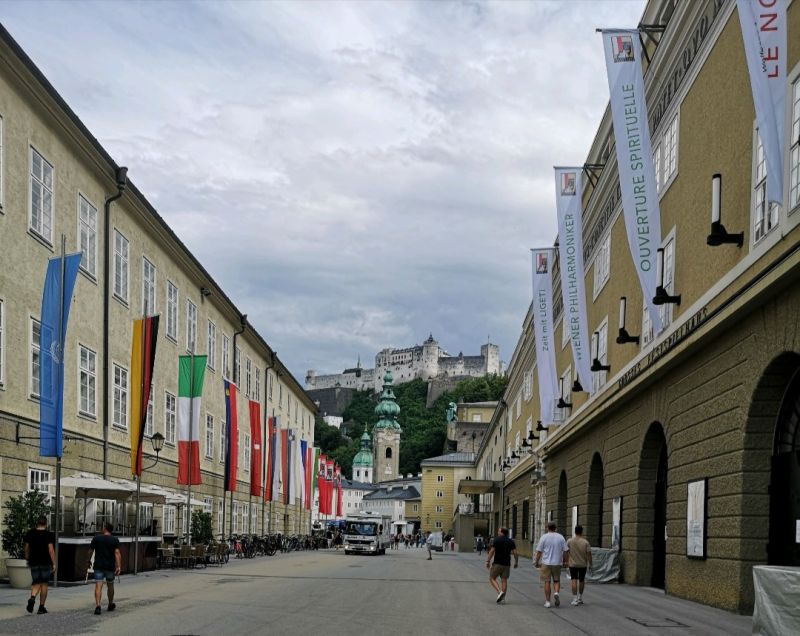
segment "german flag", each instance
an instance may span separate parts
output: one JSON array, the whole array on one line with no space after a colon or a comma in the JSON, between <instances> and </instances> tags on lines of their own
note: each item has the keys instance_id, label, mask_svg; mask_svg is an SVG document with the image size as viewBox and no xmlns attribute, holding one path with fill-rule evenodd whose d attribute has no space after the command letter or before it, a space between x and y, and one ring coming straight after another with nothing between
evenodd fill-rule
<instances>
[{"instance_id":1,"label":"german flag","mask_svg":"<svg viewBox=\"0 0 800 636\"><path fill-rule=\"evenodd\" d=\"M130 431L131 453L131 475L140 476L142 469L142 446L147 416L147 407L149 403L156 350L159 320L159 315L133 320L133 330L130 372L131 383L130 394Z\"/></svg>"}]
</instances>

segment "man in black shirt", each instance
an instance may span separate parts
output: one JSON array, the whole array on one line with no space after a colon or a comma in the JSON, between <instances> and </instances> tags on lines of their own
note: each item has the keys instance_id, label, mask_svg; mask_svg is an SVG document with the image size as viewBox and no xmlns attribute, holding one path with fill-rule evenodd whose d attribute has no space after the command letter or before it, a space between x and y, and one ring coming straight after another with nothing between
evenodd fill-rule
<instances>
[{"instance_id":1,"label":"man in black shirt","mask_svg":"<svg viewBox=\"0 0 800 636\"><path fill-rule=\"evenodd\" d=\"M101 614L102 587L104 579L107 583L108 611L113 611L115 607L114 598L114 578L121 573L121 555L119 547L119 539L112 535L113 525L105 522L103 529L103 533L93 538L90 547L94 555L94 562L95 598L96 606L94 611L97 615Z\"/></svg>"},{"instance_id":2,"label":"man in black shirt","mask_svg":"<svg viewBox=\"0 0 800 636\"><path fill-rule=\"evenodd\" d=\"M507 581L510 574L511 557L512 553L515 559L514 568L518 568L518 554L514 541L508 537L509 532L507 528L500 527L487 553L486 568L490 569L489 576L489 581L494 590L499 592L495 602L500 603L504 601L507 590ZM498 576L502 582L498 585L497 580ZM495 558L492 565L492 556Z\"/></svg>"},{"instance_id":3,"label":"man in black shirt","mask_svg":"<svg viewBox=\"0 0 800 636\"><path fill-rule=\"evenodd\" d=\"M31 571L32 582L31 595L27 602L26 608L29 613L33 612L37 593L39 594L40 602L38 614L47 614L45 604L48 592L48 585L50 577L56 570L56 564L54 546L55 538L53 533L47 530L47 518L43 516L37 519L36 528L29 530L24 537L24 553Z\"/></svg>"}]
</instances>

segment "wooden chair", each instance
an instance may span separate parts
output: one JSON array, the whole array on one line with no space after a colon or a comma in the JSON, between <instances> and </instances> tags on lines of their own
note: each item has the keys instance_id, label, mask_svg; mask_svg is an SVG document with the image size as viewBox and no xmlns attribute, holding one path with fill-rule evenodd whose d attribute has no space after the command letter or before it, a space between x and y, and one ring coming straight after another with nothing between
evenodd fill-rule
<instances>
[{"instance_id":1,"label":"wooden chair","mask_svg":"<svg viewBox=\"0 0 800 636\"><path fill-rule=\"evenodd\" d=\"M176 558L177 563L183 567L193 567L195 559L193 552L193 548L188 545L182 545Z\"/></svg>"},{"instance_id":2,"label":"wooden chair","mask_svg":"<svg viewBox=\"0 0 800 636\"><path fill-rule=\"evenodd\" d=\"M208 564L207 557L206 546L202 544L199 544L194 547L194 566L201 565L206 568Z\"/></svg>"}]
</instances>

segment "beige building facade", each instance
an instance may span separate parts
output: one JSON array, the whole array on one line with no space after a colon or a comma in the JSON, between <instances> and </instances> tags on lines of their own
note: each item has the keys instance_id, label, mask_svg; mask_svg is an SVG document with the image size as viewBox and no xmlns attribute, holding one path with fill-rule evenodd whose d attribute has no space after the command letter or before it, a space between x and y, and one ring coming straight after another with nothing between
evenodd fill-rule
<instances>
[{"instance_id":1,"label":"beige building facade","mask_svg":"<svg viewBox=\"0 0 800 636\"><path fill-rule=\"evenodd\" d=\"M420 517L423 531L442 532L446 535L453 532L454 519L457 514L457 507L462 504L470 505L471 501L469 497L458 492L459 483L466 479L472 479L474 475L474 453L451 453L440 456L426 459L421 462L422 482Z\"/></svg>"},{"instance_id":2,"label":"beige building facade","mask_svg":"<svg viewBox=\"0 0 800 636\"><path fill-rule=\"evenodd\" d=\"M193 487L193 495L213 517L214 532L307 532L311 516L295 502L262 504L258 497L250 497L250 432L248 399L260 403L261 416L278 415L281 428L292 428L298 440L313 444L315 406L278 357L137 188L129 180L5 30L0 35L0 360L0 499L32 489L55 490L42 484L54 478L55 459L38 457L39 316L43 281L48 259L58 256L63 235L67 253L84 253L71 306L65 349L63 476L79 472L130 481L129 437L131 336L133 320L145 315L161 315L146 437L158 432L166 438L158 464L144 473L143 482L176 489L178 356L191 352L207 356L200 422L201 485ZM223 493L225 410L223 378L236 383L240 392L237 407L239 434L238 481L233 501ZM181 515L168 505L148 511L165 537L181 535ZM121 527L130 525L132 503L96 504ZM71 492L64 493L65 532L76 522ZM121 191L121 197L109 204L110 214L105 215L105 201ZM153 453L145 440L145 456Z\"/></svg>"},{"instance_id":3,"label":"beige building facade","mask_svg":"<svg viewBox=\"0 0 800 636\"><path fill-rule=\"evenodd\" d=\"M640 23L660 27L642 36L650 59L642 59L659 191L665 291L681 301L660 306L664 330L654 335L643 309L643 299L631 259L622 215L610 112L606 110L588 154L583 196L585 283L590 336L595 334L597 365L611 368L591 373L591 392L573 392L574 368L570 346L562 330L559 272L554 273L555 332L562 345L555 358L564 400L555 425L546 431L535 430L539 411L534 344L528 311L509 369L509 385L476 458L477 473L500 484L485 496L495 522L509 525L523 553L528 553L549 518L568 536L577 521L594 546L619 549L623 581L659 587L674 595L736 611L753 610L752 566L760 564L800 565L800 550L795 536L800 496L798 413L800 394L800 334L796 328L800 296L800 5L788 2L788 46L784 194L782 205L773 207L764 202L765 173L735 1L713 0L684 3L650 0ZM743 232L742 244L708 245L711 221L711 176L722 174L722 222L729 233ZM627 298L624 329L639 341L618 343L621 297ZM532 449L523 443L532 436Z\"/></svg>"}]
</instances>

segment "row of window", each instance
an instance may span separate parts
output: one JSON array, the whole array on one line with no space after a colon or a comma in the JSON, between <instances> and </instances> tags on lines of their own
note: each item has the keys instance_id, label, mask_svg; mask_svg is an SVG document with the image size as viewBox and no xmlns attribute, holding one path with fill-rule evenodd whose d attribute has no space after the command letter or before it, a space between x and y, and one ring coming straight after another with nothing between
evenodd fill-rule
<instances>
[{"instance_id":1,"label":"row of window","mask_svg":"<svg viewBox=\"0 0 800 636\"><path fill-rule=\"evenodd\" d=\"M78 410L81 415L94 418L97 414L97 352L85 345L78 343L78 379L79 401ZM127 367L113 362L112 367L113 403L113 424L119 428L127 429L128 395L129 376ZM40 348L41 326L38 320L30 317L29 330L29 396L36 399L40 394L41 360ZM0 298L0 387L4 386L5 376L5 351L6 309L4 301ZM249 358L246 361L246 382L248 386L254 370L255 385L254 400L260 392L261 380L261 369L253 366ZM291 417L291 409L293 400L295 405L295 423L298 423L300 412L297 401L289 397L286 404L288 417ZM311 416L304 414L302 418L303 430L311 427ZM152 404L148 408L148 421L151 421ZM279 396L283 397L282 384L279 383ZM168 427L166 431L170 432L169 409L167 415ZM226 337L223 341L223 352L227 341ZM174 433L174 421L172 427Z\"/></svg>"},{"instance_id":2,"label":"row of window","mask_svg":"<svg viewBox=\"0 0 800 636\"><path fill-rule=\"evenodd\" d=\"M34 147L30 145L30 177L29 230L52 247L53 241L54 197L54 166ZM98 224L98 209L80 192L77 199L77 231L79 248L81 253L80 269L94 280L97 276ZM129 239L116 227L113 234L113 296L127 306L129 299L129 271L130 249ZM157 310L157 292L156 267L148 258L142 256L142 294L141 301L142 315L154 315ZM166 289L165 335L175 343L178 339L178 287L171 281L167 280ZM197 351L197 306L188 298L186 304L186 351ZM261 399L261 370L247 358L244 392L248 398ZM215 370L217 365L216 350L216 325L209 319L206 337L209 369ZM230 380L230 337L222 334L222 375ZM2 211L3 140L3 119L0 115L0 211ZM241 353L238 349L235 353L236 377L241 386ZM268 392L272 400L272 387L269 381ZM0 382L2 382L2 370L0 366ZM280 390L282 404L282 386Z\"/></svg>"}]
</instances>

